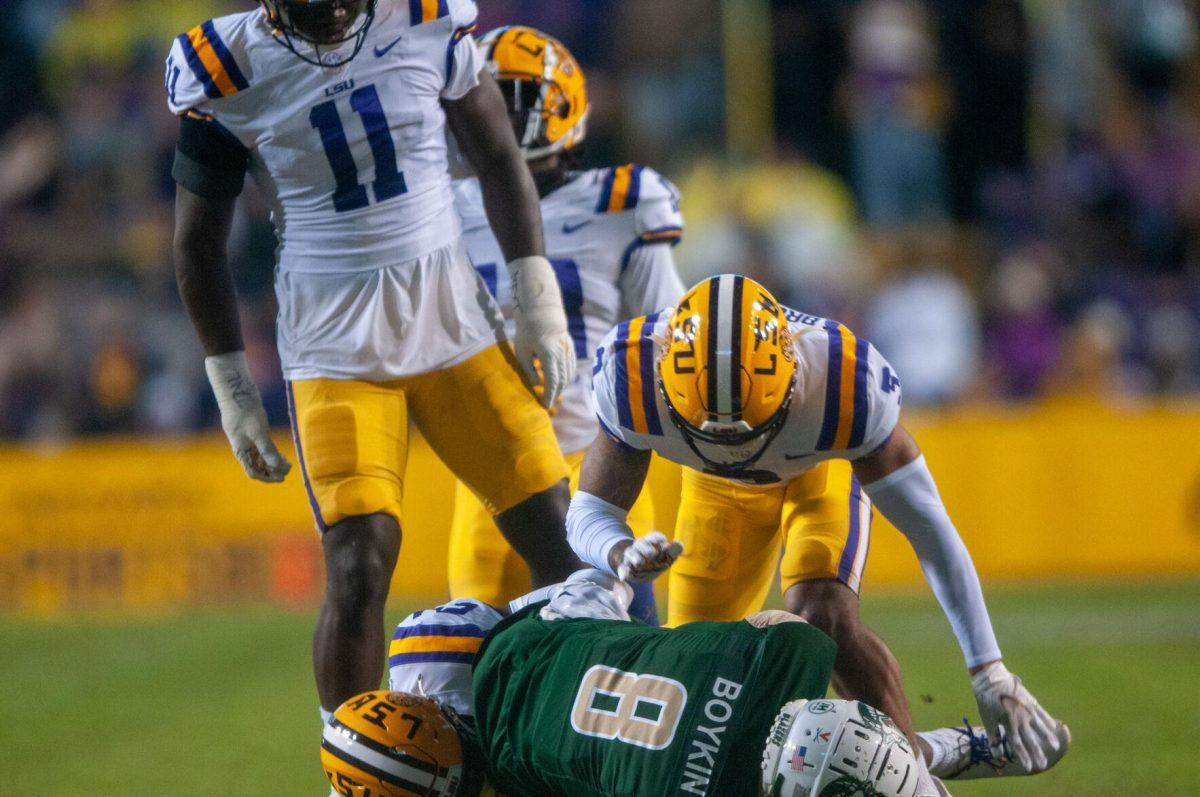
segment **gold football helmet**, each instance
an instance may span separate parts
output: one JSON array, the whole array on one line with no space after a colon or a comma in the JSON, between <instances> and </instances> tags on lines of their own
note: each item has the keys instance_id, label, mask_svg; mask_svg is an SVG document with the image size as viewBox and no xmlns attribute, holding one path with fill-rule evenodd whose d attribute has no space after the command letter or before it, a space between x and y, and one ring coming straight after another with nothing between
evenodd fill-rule
<instances>
[{"instance_id":1,"label":"gold football helmet","mask_svg":"<svg viewBox=\"0 0 1200 797\"><path fill-rule=\"evenodd\" d=\"M348 797L453 797L464 794L464 753L458 730L441 706L430 698L400 692L374 691L359 695L343 703L325 726L321 747L322 766L336 793Z\"/></svg>"},{"instance_id":2,"label":"gold football helmet","mask_svg":"<svg viewBox=\"0 0 1200 797\"><path fill-rule=\"evenodd\" d=\"M500 85L518 141L527 159L531 160L572 148L584 139L589 108L584 76L576 60L562 43L545 33L530 27L506 26L487 32L477 42L490 70Z\"/></svg>"},{"instance_id":3,"label":"gold football helmet","mask_svg":"<svg viewBox=\"0 0 1200 797\"><path fill-rule=\"evenodd\" d=\"M796 361L785 311L768 290L750 277L725 273L708 279L689 289L673 312L667 328L667 348L659 363L660 381L671 419L694 452L716 473L732 473L747 468L760 458L786 420L795 382Z\"/></svg>"}]
</instances>

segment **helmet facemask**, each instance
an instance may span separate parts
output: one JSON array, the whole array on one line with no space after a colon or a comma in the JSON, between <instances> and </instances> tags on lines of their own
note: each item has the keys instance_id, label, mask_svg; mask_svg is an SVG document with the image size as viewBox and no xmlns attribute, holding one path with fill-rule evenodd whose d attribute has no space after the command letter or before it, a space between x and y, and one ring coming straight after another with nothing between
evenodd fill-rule
<instances>
[{"instance_id":1,"label":"helmet facemask","mask_svg":"<svg viewBox=\"0 0 1200 797\"><path fill-rule=\"evenodd\" d=\"M321 67L338 67L352 60L360 51L374 19L376 0L261 0L272 26L284 45L304 61ZM346 44L353 42L347 53Z\"/></svg>"},{"instance_id":2,"label":"helmet facemask","mask_svg":"<svg viewBox=\"0 0 1200 797\"><path fill-rule=\"evenodd\" d=\"M759 460L782 428L787 418L794 386L794 378L776 413L765 423L754 429L744 420L727 422L716 420L707 420L698 427L688 422L674 407L660 379L659 386L667 405L669 417L693 452L705 463L706 469L715 474L736 477L737 472L748 469Z\"/></svg>"}]
</instances>

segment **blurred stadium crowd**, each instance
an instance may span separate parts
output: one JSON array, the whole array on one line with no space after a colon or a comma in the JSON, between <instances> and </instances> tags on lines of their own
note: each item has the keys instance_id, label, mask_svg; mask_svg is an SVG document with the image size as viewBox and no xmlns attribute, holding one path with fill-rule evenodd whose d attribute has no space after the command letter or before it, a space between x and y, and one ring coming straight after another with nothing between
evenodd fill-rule
<instances>
[{"instance_id":1,"label":"blurred stadium crowd","mask_svg":"<svg viewBox=\"0 0 1200 797\"><path fill-rule=\"evenodd\" d=\"M586 164L635 160L652 165L680 185L688 231L677 255L686 282L717 271L741 271L765 281L793 306L842 320L872 339L904 375L907 401L918 405L1085 395L1120 402L1200 391L1200 78L1196 7L1183 0L799 0L770 2L770 41L762 41L753 73L726 74L722 25L748 4L738 0L479 0L481 30L510 21L538 25L567 42L587 70L593 107L591 135L579 159ZM200 352L176 295L171 262L174 119L165 108L161 67L172 36L211 16L252 6L245 0L9 0L0 28L0 438L52 438L110 432L174 433L205 427L217 420ZM284 392L273 343L273 231L263 203L246 191L231 245L250 359L273 421L286 424ZM725 97L750 81L771 82L775 129L763 131L767 146L751 157L725 149Z\"/></svg>"}]
</instances>

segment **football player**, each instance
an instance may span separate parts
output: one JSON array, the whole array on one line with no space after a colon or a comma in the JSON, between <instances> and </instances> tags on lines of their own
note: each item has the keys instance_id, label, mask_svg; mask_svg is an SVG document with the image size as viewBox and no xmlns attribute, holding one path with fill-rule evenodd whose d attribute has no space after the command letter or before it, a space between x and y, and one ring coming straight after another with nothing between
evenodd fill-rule
<instances>
[{"instance_id":1,"label":"football player","mask_svg":"<svg viewBox=\"0 0 1200 797\"><path fill-rule=\"evenodd\" d=\"M585 137L589 108L584 74L570 52L555 38L529 27L513 26L494 30L479 38L480 53L503 93L510 120L538 188L547 254L558 276L574 353L582 364L578 376L565 390L551 414L554 429L575 481L584 451L599 432L591 402L589 367L600 339L620 320L676 303L685 290L677 275L671 251L684 232L678 193L670 182L650 168L634 164L581 171L571 168L572 156ZM528 568L497 529L490 514L471 491L458 486L449 557L450 588L452 597L473 597L499 606L531 589ZM476 267L508 318L513 301L502 249L489 226L480 181L474 178L455 182L455 202L464 224L464 241ZM629 524L641 535L649 531L653 517L647 490L630 510ZM645 584L634 616L653 621L653 594Z\"/></svg>"},{"instance_id":2,"label":"football player","mask_svg":"<svg viewBox=\"0 0 1200 797\"><path fill-rule=\"evenodd\" d=\"M839 694L881 707L914 739L898 665L884 643L859 620L858 597L873 503L907 536L962 648L983 719L998 759L1008 756L1023 773L1045 769L1064 753L1070 737L1066 726L1054 720L1003 663L971 559L943 505L919 447L899 421L901 380L875 348L839 323L782 307L760 283L727 273L694 285L677 306L619 324L599 346L592 386L599 420L604 431L589 448L568 516L568 535L577 553L594 567L651 575L672 563L669 549L657 561L628 560L633 541L624 516L638 492L652 452L685 466L677 535L685 550L669 574L670 625L697 619L735 620L760 609L782 551L781 577L786 608L827 632L839 646L833 680Z\"/></svg>"},{"instance_id":3,"label":"football player","mask_svg":"<svg viewBox=\"0 0 1200 797\"><path fill-rule=\"evenodd\" d=\"M290 467L270 439L260 397L247 368L225 248L237 196L248 172L271 201L279 242L277 255L278 339L302 477L322 540L328 582L314 638L314 664L321 703L327 710L380 682L384 664L383 606L400 545L400 511L410 418L457 476L475 492L531 569L535 585L558 582L578 566L561 532L568 499L567 471L547 415L519 374L540 385L548 407L573 379L576 359L553 268L545 257L536 189L510 128L501 91L481 63L471 32L477 12L473 0L263 0L256 9L207 21L176 38L167 61L166 84L170 108L181 117L176 161L176 268L181 293L205 350L207 371L233 451L250 477L269 482L282 481ZM511 281L515 357L504 340L500 310L467 258L453 201L444 132L448 125L472 165Z\"/></svg>"},{"instance_id":4,"label":"football player","mask_svg":"<svg viewBox=\"0 0 1200 797\"><path fill-rule=\"evenodd\" d=\"M347 701L324 728L321 758L336 793L347 795L474 795L486 776L485 794L587 796L692 794L696 795L817 794L934 795L916 788L916 762L905 736L883 715L864 704L824 700L835 655L834 643L818 629L785 612L762 612L740 622L691 624L677 629L656 628L628 620L629 587L596 570L577 572L565 583L520 599L505 612L469 598L410 615L398 625L391 646L389 686L394 693L372 692Z\"/></svg>"}]
</instances>

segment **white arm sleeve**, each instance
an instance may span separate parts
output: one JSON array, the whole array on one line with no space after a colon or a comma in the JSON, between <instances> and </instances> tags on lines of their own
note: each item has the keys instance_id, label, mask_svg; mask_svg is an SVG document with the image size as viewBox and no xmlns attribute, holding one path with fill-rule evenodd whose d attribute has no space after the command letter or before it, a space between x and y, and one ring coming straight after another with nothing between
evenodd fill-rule
<instances>
[{"instance_id":1,"label":"white arm sleeve","mask_svg":"<svg viewBox=\"0 0 1200 797\"><path fill-rule=\"evenodd\" d=\"M579 489L573 496L567 513L566 522L568 542L576 554L585 562L607 573L613 573L608 561L608 555L613 546L623 540L632 540L634 536L626 521L627 512L600 498Z\"/></svg>"},{"instance_id":2,"label":"white arm sleeve","mask_svg":"<svg viewBox=\"0 0 1200 797\"><path fill-rule=\"evenodd\" d=\"M923 574L948 618L969 667L1002 658L986 607L978 576L966 547L946 511L924 458L921 457L863 488L877 507L909 540L918 557Z\"/></svg>"}]
</instances>

